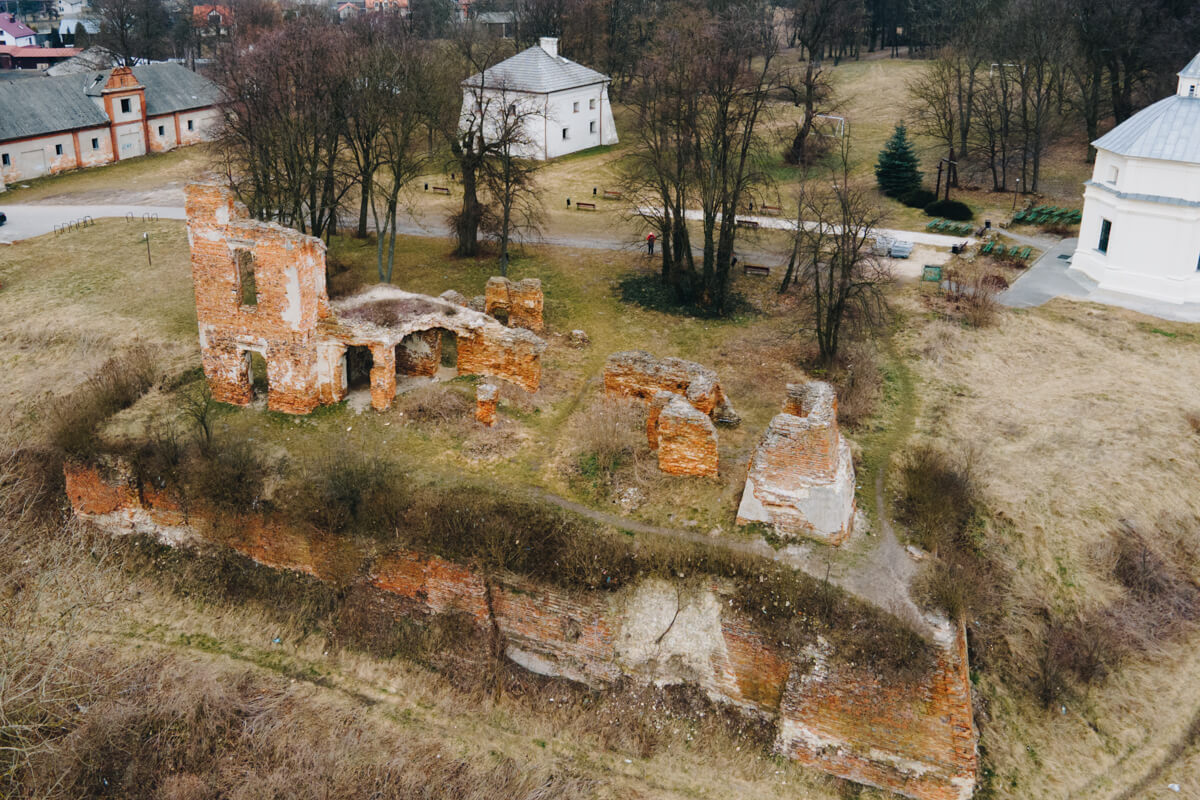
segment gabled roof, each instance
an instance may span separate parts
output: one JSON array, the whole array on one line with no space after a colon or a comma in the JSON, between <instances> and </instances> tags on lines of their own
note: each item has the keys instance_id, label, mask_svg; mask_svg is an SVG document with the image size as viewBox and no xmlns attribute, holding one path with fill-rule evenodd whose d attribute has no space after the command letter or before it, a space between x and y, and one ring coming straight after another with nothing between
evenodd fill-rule
<instances>
[{"instance_id":1,"label":"gabled roof","mask_svg":"<svg viewBox=\"0 0 1200 800\"><path fill-rule=\"evenodd\" d=\"M1178 75L1179 77L1188 78L1200 78L1200 54L1197 54L1189 63Z\"/></svg>"},{"instance_id":2,"label":"gabled roof","mask_svg":"<svg viewBox=\"0 0 1200 800\"><path fill-rule=\"evenodd\" d=\"M102 109L84 93L86 75L69 75L61 77L48 77L19 81L0 82L0 107L5 110L0 116L0 141L29 137L93 126L109 125L109 119Z\"/></svg>"},{"instance_id":3,"label":"gabled roof","mask_svg":"<svg viewBox=\"0 0 1200 800\"><path fill-rule=\"evenodd\" d=\"M6 32L15 38L22 38L30 36L36 36L36 32L21 22L16 20L14 16L10 14L0 14L0 29Z\"/></svg>"},{"instance_id":4,"label":"gabled roof","mask_svg":"<svg viewBox=\"0 0 1200 800\"><path fill-rule=\"evenodd\" d=\"M1124 156L1200 164L1200 99L1174 95L1161 100L1136 114L1093 143L1096 148Z\"/></svg>"},{"instance_id":5,"label":"gabled roof","mask_svg":"<svg viewBox=\"0 0 1200 800\"><path fill-rule=\"evenodd\" d=\"M505 89L535 93L549 93L609 81L609 77L560 56L552 56L541 47L535 45L482 72L485 88ZM463 87L480 86L480 74L478 73L463 82Z\"/></svg>"},{"instance_id":6,"label":"gabled roof","mask_svg":"<svg viewBox=\"0 0 1200 800\"><path fill-rule=\"evenodd\" d=\"M152 116L214 105L221 101L220 87L208 79L176 63L157 63L136 66L132 68L134 76L145 88L147 115Z\"/></svg>"},{"instance_id":7,"label":"gabled roof","mask_svg":"<svg viewBox=\"0 0 1200 800\"><path fill-rule=\"evenodd\" d=\"M111 121L91 95L98 96L109 79L111 69L17 81L0 81L0 108L5 110L0 116L0 141L36 136L87 127L108 125ZM212 82L174 62L133 66L133 75L145 89L147 116L154 116L214 105L220 101L220 89Z\"/></svg>"}]
</instances>

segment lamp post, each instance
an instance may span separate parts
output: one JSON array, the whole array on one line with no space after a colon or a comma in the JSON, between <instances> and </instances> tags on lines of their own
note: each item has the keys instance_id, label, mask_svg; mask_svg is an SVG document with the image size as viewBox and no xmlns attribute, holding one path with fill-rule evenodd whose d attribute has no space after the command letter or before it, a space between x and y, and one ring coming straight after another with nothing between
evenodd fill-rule
<instances>
[{"instance_id":1,"label":"lamp post","mask_svg":"<svg viewBox=\"0 0 1200 800\"><path fill-rule=\"evenodd\" d=\"M1012 211L1015 215L1015 207L1020 188L1021 179L1016 177L1015 184Z\"/></svg>"}]
</instances>

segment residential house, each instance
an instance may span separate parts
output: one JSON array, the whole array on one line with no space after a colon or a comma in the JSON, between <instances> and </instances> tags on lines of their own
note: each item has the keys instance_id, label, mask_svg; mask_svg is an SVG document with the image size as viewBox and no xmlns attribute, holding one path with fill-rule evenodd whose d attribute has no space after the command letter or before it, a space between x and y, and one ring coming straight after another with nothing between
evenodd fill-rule
<instances>
[{"instance_id":1,"label":"residential house","mask_svg":"<svg viewBox=\"0 0 1200 800\"><path fill-rule=\"evenodd\" d=\"M526 158L549 159L597 146L615 144L618 138L608 94L609 77L558 55L558 38L543 37L538 44L462 82L464 97L459 126L465 129L483 119L484 135L494 132L505 108L523 118L523 142L517 153Z\"/></svg>"},{"instance_id":2,"label":"residential house","mask_svg":"<svg viewBox=\"0 0 1200 800\"><path fill-rule=\"evenodd\" d=\"M512 11L487 11L478 13L475 18L475 22L491 35L502 38L512 38L516 29L516 13Z\"/></svg>"},{"instance_id":3,"label":"residential house","mask_svg":"<svg viewBox=\"0 0 1200 800\"><path fill-rule=\"evenodd\" d=\"M0 82L0 179L0 184L83 167L94 166L208 140L219 119L219 89L214 83L176 63L164 63Z\"/></svg>"},{"instance_id":4,"label":"residential house","mask_svg":"<svg viewBox=\"0 0 1200 800\"><path fill-rule=\"evenodd\" d=\"M22 47L2 45L0 49L0 70L42 70L73 57L81 52L78 48L64 47L60 48L38 47ZM4 76L0 72L0 80Z\"/></svg>"},{"instance_id":5,"label":"residential house","mask_svg":"<svg viewBox=\"0 0 1200 800\"><path fill-rule=\"evenodd\" d=\"M59 17L76 16L86 12L89 4L86 0L57 0L56 5Z\"/></svg>"},{"instance_id":6,"label":"residential house","mask_svg":"<svg viewBox=\"0 0 1200 800\"><path fill-rule=\"evenodd\" d=\"M35 31L16 19L16 16L10 13L0 13L0 45L22 47L31 47L37 45L37 35Z\"/></svg>"}]
</instances>

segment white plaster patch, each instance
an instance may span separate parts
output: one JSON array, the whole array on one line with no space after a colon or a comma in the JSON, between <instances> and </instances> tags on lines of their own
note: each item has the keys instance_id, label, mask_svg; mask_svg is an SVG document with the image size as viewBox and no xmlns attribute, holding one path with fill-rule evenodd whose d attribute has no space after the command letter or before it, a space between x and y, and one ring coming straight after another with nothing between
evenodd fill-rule
<instances>
[{"instance_id":1,"label":"white plaster patch","mask_svg":"<svg viewBox=\"0 0 1200 800\"><path fill-rule=\"evenodd\" d=\"M721 604L710 590L691 592L662 580L655 579L643 582L624 598L619 611L615 648L617 661L624 669L649 674L658 684L682 682L699 677L707 681L715 674L714 661L725 661L725 643L721 623Z\"/></svg>"},{"instance_id":2,"label":"white plaster patch","mask_svg":"<svg viewBox=\"0 0 1200 800\"><path fill-rule=\"evenodd\" d=\"M284 272L285 277L286 305L281 314L282 319L291 325L294 330L299 330L302 317L301 298L301 289L298 267L289 265Z\"/></svg>"}]
</instances>

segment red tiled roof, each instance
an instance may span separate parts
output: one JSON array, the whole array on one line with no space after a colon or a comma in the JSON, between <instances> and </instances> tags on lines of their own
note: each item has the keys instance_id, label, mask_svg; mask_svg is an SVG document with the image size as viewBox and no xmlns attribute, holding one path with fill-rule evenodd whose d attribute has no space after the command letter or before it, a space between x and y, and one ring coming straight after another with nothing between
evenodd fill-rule
<instances>
[{"instance_id":1,"label":"red tiled roof","mask_svg":"<svg viewBox=\"0 0 1200 800\"><path fill-rule=\"evenodd\" d=\"M0 54L9 55L16 58L35 58L39 57L58 58L67 58L72 57L80 53L81 49L72 47L50 48L31 46L22 46L0 45Z\"/></svg>"}]
</instances>

